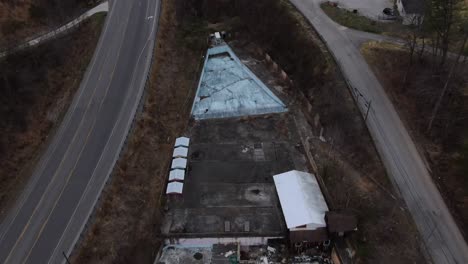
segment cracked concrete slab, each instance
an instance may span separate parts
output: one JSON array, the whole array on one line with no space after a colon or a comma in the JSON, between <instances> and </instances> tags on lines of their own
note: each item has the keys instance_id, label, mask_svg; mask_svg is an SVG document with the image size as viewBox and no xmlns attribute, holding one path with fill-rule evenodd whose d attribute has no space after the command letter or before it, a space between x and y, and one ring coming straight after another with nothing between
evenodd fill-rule
<instances>
[{"instance_id":1,"label":"cracked concrete slab","mask_svg":"<svg viewBox=\"0 0 468 264\"><path fill-rule=\"evenodd\" d=\"M222 118L285 112L287 109L283 102L271 92L269 88L250 71L239 59L227 44L223 44L209 49L207 53L205 62L196 96L192 109L192 115L197 119Z\"/></svg>"}]
</instances>

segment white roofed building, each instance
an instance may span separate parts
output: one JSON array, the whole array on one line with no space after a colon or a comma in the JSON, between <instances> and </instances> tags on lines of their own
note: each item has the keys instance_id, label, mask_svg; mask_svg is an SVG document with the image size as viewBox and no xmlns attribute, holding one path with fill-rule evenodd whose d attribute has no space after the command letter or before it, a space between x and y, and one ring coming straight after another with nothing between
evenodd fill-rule
<instances>
[{"instance_id":1,"label":"white roofed building","mask_svg":"<svg viewBox=\"0 0 468 264\"><path fill-rule=\"evenodd\" d=\"M186 137L180 137L176 139L174 147L176 148L179 147L184 147L188 148L190 143L190 139Z\"/></svg>"},{"instance_id":2,"label":"white roofed building","mask_svg":"<svg viewBox=\"0 0 468 264\"><path fill-rule=\"evenodd\" d=\"M166 194L182 194L183 190L183 183L177 182L170 182L167 187Z\"/></svg>"},{"instance_id":3,"label":"white roofed building","mask_svg":"<svg viewBox=\"0 0 468 264\"><path fill-rule=\"evenodd\" d=\"M171 170L169 176L169 182L178 181L184 181L185 177L185 170L179 169L173 169L175 170Z\"/></svg>"},{"instance_id":4,"label":"white roofed building","mask_svg":"<svg viewBox=\"0 0 468 264\"><path fill-rule=\"evenodd\" d=\"M187 166L187 159L183 158L176 158L172 160L171 170L172 169L181 169L185 170Z\"/></svg>"},{"instance_id":5,"label":"white roofed building","mask_svg":"<svg viewBox=\"0 0 468 264\"><path fill-rule=\"evenodd\" d=\"M279 198L286 224L290 232L290 239L291 243L295 243L310 242L314 243L328 240L328 236L326 228L325 214L328 212L328 207L319 185L314 175L309 173L294 170L274 176L274 181Z\"/></svg>"}]
</instances>

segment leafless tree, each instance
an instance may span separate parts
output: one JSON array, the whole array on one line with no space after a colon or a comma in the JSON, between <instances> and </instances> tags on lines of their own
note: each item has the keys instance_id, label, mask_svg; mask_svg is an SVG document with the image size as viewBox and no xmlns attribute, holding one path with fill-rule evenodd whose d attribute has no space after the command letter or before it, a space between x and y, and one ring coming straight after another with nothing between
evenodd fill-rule
<instances>
[{"instance_id":1,"label":"leafless tree","mask_svg":"<svg viewBox=\"0 0 468 264\"><path fill-rule=\"evenodd\" d=\"M428 5L427 20L430 25L431 30L434 32L433 51L434 59L440 56L439 63L439 68L441 68L446 62L450 44L453 26L456 21L456 16L457 12L460 7L460 0L429 0Z\"/></svg>"},{"instance_id":2,"label":"leafless tree","mask_svg":"<svg viewBox=\"0 0 468 264\"><path fill-rule=\"evenodd\" d=\"M442 90L433 109L427 129L427 132L430 132L437 114L441 106L443 100L450 86L450 82L451 82L461 58L464 50L465 49L468 38L468 31L464 31L464 38L462 44L461 44L459 52L456 59L453 63L450 69L449 73Z\"/></svg>"}]
</instances>

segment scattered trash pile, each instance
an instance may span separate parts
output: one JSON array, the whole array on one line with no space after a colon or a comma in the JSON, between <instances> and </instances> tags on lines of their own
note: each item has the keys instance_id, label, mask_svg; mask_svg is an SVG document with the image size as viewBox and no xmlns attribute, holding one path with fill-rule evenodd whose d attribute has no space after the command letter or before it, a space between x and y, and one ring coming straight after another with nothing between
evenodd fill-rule
<instances>
[{"instance_id":1,"label":"scattered trash pile","mask_svg":"<svg viewBox=\"0 0 468 264\"><path fill-rule=\"evenodd\" d=\"M257 246L240 246L240 248L238 257L236 252L232 250L225 253L225 257L229 259L230 263L249 264L282 264L286 263L299 264L299 263L304 264L308 263L313 264L329 264L333 263L328 253L322 251L317 248L317 250L297 255L292 254L284 243L278 243L273 245Z\"/></svg>"}]
</instances>

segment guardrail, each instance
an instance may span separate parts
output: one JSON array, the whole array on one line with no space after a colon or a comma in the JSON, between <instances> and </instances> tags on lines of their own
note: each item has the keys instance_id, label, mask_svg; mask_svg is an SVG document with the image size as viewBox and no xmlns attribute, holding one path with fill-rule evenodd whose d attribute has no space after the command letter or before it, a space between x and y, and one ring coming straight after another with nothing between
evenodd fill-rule
<instances>
[{"instance_id":1,"label":"guardrail","mask_svg":"<svg viewBox=\"0 0 468 264\"><path fill-rule=\"evenodd\" d=\"M41 32L27 38L25 41L18 45L7 48L2 52L0 52L0 58L10 55L17 52L40 44L40 43L54 39L66 33L75 28L87 19L95 14L108 11L109 7L108 1L106 1L80 15L79 17L72 20L67 23L66 24L46 33Z\"/></svg>"}]
</instances>

